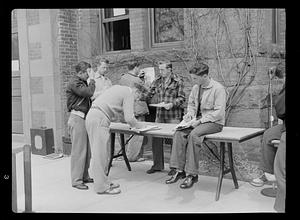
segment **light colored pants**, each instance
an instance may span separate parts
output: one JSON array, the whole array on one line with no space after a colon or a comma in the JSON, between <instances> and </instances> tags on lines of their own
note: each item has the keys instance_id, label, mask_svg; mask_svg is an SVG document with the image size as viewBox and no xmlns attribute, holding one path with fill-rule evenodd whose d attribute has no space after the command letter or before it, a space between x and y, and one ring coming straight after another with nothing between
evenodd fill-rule
<instances>
[{"instance_id":1,"label":"light colored pants","mask_svg":"<svg viewBox=\"0 0 300 220\"><path fill-rule=\"evenodd\" d=\"M71 140L72 145L71 156L71 176L72 186L75 186L80 184L83 183L83 180L88 179L89 175L88 171L90 162L91 155L88 137L85 125L85 120L82 118L76 115L72 114L71 113L68 122L68 130Z\"/></svg>"},{"instance_id":2,"label":"light colored pants","mask_svg":"<svg viewBox=\"0 0 300 220\"><path fill-rule=\"evenodd\" d=\"M130 140L127 146L126 154L128 158L129 161L136 161L141 154L141 150L144 138L144 136L134 135ZM145 116L138 116L140 117L136 117L138 121L145 121ZM126 139L129 138L129 135L125 135Z\"/></svg>"},{"instance_id":3,"label":"light colored pants","mask_svg":"<svg viewBox=\"0 0 300 220\"><path fill-rule=\"evenodd\" d=\"M280 141L275 158L274 165L274 173L276 178L277 184L277 193L274 206L274 209L279 212L285 212L286 191L286 132L283 132Z\"/></svg>"},{"instance_id":4,"label":"light colored pants","mask_svg":"<svg viewBox=\"0 0 300 220\"><path fill-rule=\"evenodd\" d=\"M100 193L105 191L105 190L109 189L111 182L106 174L107 172L110 154L110 133L109 131L110 121L102 111L98 109L91 108L88 113L86 119L86 125L88 136L90 141L92 158L91 161L91 173L94 179L94 189L96 193Z\"/></svg>"},{"instance_id":5,"label":"light colored pants","mask_svg":"<svg viewBox=\"0 0 300 220\"><path fill-rule=\"evenodd\" d=\"M262 156L260 162L260 168L265 172L272 174L274 174L274 161L277 150L277 148L270 142L275 139L279 141L281 136L283 124L278 124L266 130L263 135L262 144Z\"/></svg>"},{"instance_id":6,"label":"light colored pants","mask_svg":"<svg viewBox=\"0 0 300 220\"><path fill-rule=\"evenodd\" d=\"M222 131L223 127L222 125L215 123L207 122L209 123L204 123L199 125L193 129L191 128L183 129L185 130L176 131L173 138L173 142L170 161L170 168L176 168L181 170L185 170L186 173L194 175L198 174L200 155L201 145L203 141L203 136L207 134L216 133Z\"/></svg>"}]
</instances>

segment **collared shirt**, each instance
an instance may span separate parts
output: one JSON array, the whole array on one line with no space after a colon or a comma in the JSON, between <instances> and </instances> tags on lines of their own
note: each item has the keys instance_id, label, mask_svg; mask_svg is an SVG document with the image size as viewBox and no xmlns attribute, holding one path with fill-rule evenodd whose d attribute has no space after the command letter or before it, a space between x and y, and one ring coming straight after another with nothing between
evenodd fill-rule
<instances>
[{"instance_id":1,"label":"collared shirt","mask_svg":"<svg viewBox=\"0 0 300 220\"><path fill-rule=\"evenodd\" d=\"M201 123L210 122L219 123L217 124L225 125L225 120L226 98L226 92L224 87L219 83L211 78L210 77L210 81L207 87L202 86L203 91L200 105L200 109L202 117L200 118ZM198 95L199 87L198 85L194 85L190 94L188 102L187 111L191 116L196 117L196 113L199 102Z\"/></svg>"},{"instance_id":2,"label":"collared shirt","mask_svg":"<svg viewBox=\"0 0 300 220\"><path fill-rule=\"evenodd\" d=\"M156 114L156 118L165 119L179 119L181 120L183 112L183 108L182 104L184 103L185 99L184 85L183 81L177 74L171 73L171 74L167 82L165 83L162 76L160 76L154 80L150 87L150 91L147 98L149 99L153 97L155 94L157 97L157 102L159 103L161 102L170 103L174 104L172 108L168 110L164 108L157 108Z\"/></svg>"}]
</instances>

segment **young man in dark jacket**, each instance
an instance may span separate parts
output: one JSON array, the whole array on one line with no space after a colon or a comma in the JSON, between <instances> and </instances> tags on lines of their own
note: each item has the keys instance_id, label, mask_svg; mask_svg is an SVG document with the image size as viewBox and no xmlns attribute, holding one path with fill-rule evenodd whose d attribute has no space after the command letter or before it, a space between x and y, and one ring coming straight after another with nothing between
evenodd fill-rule
<instances>
[{"instance_id":1,"label":"young man in dark jacket","mask_svg":"<svg viewBox=\"0 0 300 220\"><path fill-rule=\"evenodd\" d=\"M95 82L93 78L90 81L88 86L87 82L88 76L88 72L91 67L91 65L83 61L76 65L75 69L76 73L71 79L68 84L66 92L67 100L67 107L70 114L68 122L68 132L69 132L72 144L71 159L71 176L72 186L78 189L85 190L89 188L85 183L93 182L93 179L89 175L88 171L90 162L90 148L89 144L88 137L85 125L85 118L88 111L91 105L90 97L92 97L95 90Z\"/></svg>"}]
</instances>

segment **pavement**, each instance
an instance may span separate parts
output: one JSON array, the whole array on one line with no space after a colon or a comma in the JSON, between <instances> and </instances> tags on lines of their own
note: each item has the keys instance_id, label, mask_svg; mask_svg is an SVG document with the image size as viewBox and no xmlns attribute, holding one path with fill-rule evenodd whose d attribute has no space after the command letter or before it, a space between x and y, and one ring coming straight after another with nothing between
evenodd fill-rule
<instances>
[{"instance_id":1,"label":"pavement","mask_svg":"<svg viewBox=\"0 0 300 220\"><path fill-rule=\"evenodd\" d=\"M44 156L32 154L31 159L32 171L32 206L33 212L40 213L266 213L275 212L273 208L275 198L266 197L260 194L262 187L253 187L248 182L238 181L240 187L236 190L231 179L223 179L223 182L219 201L215 201L215 196L217 184L217 177L199 175L199 180L191 189L183 189L179 188L181 180L174 184L168 185L164 183L167 178L168 170L151 174L146 174L146 170L150 168L152 164L151 160L131 163L132 171L128 171L124 161L114 161L109 176L113 182L120 184L121 193L117 195L99 195L94 192L92 183L87 184L90 188L87 190L81 190L71 187L70 172L70 156L65 156L61 158L53 160L44 158ZM18 212L23 212L25 208L23 161L23 153L17 153L17 178ZM17 147L21 143L14 143L12 147ZM164 166L168 169L168 163Z\"/></svg>"}]
</instances>

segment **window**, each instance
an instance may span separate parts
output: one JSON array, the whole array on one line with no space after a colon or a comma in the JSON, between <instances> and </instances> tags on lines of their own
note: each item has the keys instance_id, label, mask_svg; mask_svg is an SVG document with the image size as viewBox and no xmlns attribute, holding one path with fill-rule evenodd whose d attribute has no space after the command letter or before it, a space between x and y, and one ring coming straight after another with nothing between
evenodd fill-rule
<instances>
[{"instance_id":1,"label":"window","mask_svg":"<svg viewBox=\"0 0 300 220\"><path fill-rule=\"evenodd\" d=\"M278 13L277 9L273 9L272 12L272 43L276 44L277 42L278 44Z\"/></svg>"},{"instance_id":2,"label":"window","mask_svg":"<svg viewBox=\"0 0 300 220\"><path fill-rule=\"evenodd\" d=\"M130 43L130 39L129 16L129 10L126 8L105 8L107 9L103 9L102 25L104 43L104 47L106 52L112 51L125 50L131 49Z\"/></svg>"},{"instance_id":3,"label":"window","mask_svg":"<svg viewBox=\"0 0 300 220\"><path fill-rule=\"evenodd\" d=\"M152 42L154 45L157 44L174 42L183 41L184 39L184 13L182 8L154 8L152 14Z\"/></svg>"},{"instance_id":4,"label":"window","mask_svg":"<svg viewBox=\"0 0 300 220\"><path fill-rule=\"evenodd\" d=\"M11 56L12 64L12 71L18 71L19 69L19 50L18 37L18 33L16 32L17 33L12 33L11 38L12 36L12 45L11 43L12 47L11 54L12 58Z\"/></svg>"}]
</instances>

